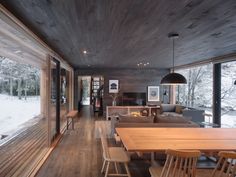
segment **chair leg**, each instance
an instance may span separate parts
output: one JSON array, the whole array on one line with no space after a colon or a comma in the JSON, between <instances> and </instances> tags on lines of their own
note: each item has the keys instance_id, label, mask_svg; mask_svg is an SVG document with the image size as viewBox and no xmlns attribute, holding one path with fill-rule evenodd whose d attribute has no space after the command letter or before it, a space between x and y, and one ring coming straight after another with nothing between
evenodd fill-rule
<instances>
[{"instance_id":1,"label":"chair leg","mask_svg":"<svg viewBox=\"0 0 236 177\"><path fill-rule=\"evenodd\" d=\"M128 177L132 177L131 176L127 163L124 163L124 164Z\"/></svg>"},{"instance_id":2,"label":"chair leg","mask_svg":"<svg viewBox=\"0 0 236 177\"><path fill-rule=\"evenodd\" d=\"M118 174L117 162L114 162L115 169L117 174Z\"/></svg>"},{"instance_id":3,"label":"chair leg","mask_svg":"<svg viewBox=\"0 0 236 177\"><path fill-rule=\"evenodd\" d=\"M109 168L110 164L110 162L108 161L106 169L105 176L103 177L107 177L108 175Z\"/></svg>"},{"instance_id":4,"label":"chair leg","mask_svg":"<svg viewBox=\"0 0 236 177\"><path fill-rule=\"evenodd\" d=\"M101 171L102 174L104 172L105 164L106 164L106 160L104 159Z\"/></svg>"},{"instance_id":5,"label":"chair leg","mask_svg":"<svg viewBox=\"0 0 236 177\"><path fill-rule=\"evenodd\" d=\"M74 118L72 118L72 128L74 131Z\"/></svg>"}]
</instances>

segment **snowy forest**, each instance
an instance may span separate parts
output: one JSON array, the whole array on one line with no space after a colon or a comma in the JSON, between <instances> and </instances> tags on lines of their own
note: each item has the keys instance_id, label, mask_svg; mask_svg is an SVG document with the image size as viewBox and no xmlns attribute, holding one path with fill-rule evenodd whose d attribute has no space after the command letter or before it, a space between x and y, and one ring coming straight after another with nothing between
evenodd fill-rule
<instances>
[{"instance_id":1,"label":"snowy forest","mask_svg":"<svg viewBox=\"0 0 236 177\"><path fill-rule=\"evenodd\" d=\"M213 84L212 86L213 81L212 77L213 71L212 65L205 65L203 66L197 67L183 70L179 71L178 72L184 75L187 79L187 85L178 86L177 89L177 100L181 103L187 106L192 107L211 107L212 105L212 94ZM234 83L236 79L236 62L230 62L228 63L223 63L222 66L222 79L221 96L223 105L222 109L230 109L232 110L236 109L236 103L236 102L234 102L236 98L236 85L234 85Z\"/></svg>"},{"instance_id":2,"label":"snowy forest","mask_svg":"<svg viewBox=\"0 0 236 177\"><path fill-rule=\"evenodd\" d=\"M26 64L22 64L13 60L4 57L0 57L0 103L1 107L0 116L0 140L8 135L13 133L19 129L22 125L28 121L37 117L40 113L40 69L34 67Z\"/></svg>"},{"instance_id":3,"label":"snowy forest","mask_svg":"<svg viewBox=\"0 0 236 177\"><path fill-rule=\"evenodd\" d=\"M39 89L40 89L39 85L40 81L40 70L36 68L29 65L23 64L21 64L12 60L10 60L4 57L0 57L0 94L6 94L12 96L18 96L18 99L23 99L21 98L27 99L27 96L37 96L40 94Z\"/></svg>"},{"instance_id":4,"label":"snowy forest","mask_svg":"<svg viewBox=\"0 0 236 177\"><path fill-rule=\"evenodd\" d=\"M205 65L177 71L185 76L187 80L187 84L185 85L177 86L176 89L177 92L176 97L177 103L190 107L193 107L206 110L208 113L212 113L212 102L213 80L213 64L208 64L210 65ZM236 125L236 87L235 83L236 79L236 61L231 62L222 63L221 68L222 68L221 75L222 75L221 80L221 104L222 110L221 112L223 120L226 124L233 124ZM230 119L234 119L229 123L228 120Z\"/></svg>"}]
</instances>

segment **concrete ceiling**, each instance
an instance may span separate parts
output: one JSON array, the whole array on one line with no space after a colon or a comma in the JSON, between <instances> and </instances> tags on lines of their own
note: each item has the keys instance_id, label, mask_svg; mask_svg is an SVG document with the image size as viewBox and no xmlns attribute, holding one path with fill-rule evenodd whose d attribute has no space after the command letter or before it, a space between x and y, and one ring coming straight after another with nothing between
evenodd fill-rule
<instances>
[{"instance_id":1,"label":"concrete ceiling","mask_svg":"<svg viewBox=\"0 0 236 177\"><path fill-rule=\"evenodd\" d=\"M205 60L211 58L228 54L236 53L236 0L2 0L1 3L52 48L71 64L74 68L138 68L137 63L150 63L145 67L154 68L170 68L172 65L172 41L166 36L171 32L177 32L181 36L176 40L175 55L175 62L177 66ZM86 55L82 52L86 50Z\"/></svg>"}]
</instances>

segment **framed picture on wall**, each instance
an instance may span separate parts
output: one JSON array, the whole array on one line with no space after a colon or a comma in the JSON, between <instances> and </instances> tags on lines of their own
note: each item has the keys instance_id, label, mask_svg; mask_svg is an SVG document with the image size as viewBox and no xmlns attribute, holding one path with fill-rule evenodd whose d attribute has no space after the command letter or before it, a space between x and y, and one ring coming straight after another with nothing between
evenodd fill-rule
<instances>
[{"instance_id":1,"label":"framed picture on wall","mask_svg":"<svg viewBox=\"0 0 236 177\"><path fill-rule=\"evenodd\" d=\"M109 80L109 93L118 93L119 91L119 81L117 80Z\"/></svg>"},{"instance_id":2,"label":"framed picture on wall","mask_svg":"<svg viewBox=\"0 0 236 177\"><path fill-rule=\"evenodd\" d=\"M148 96L148 102L155 101L159 101L159 86L148 86L148 94L147 92Z\"/></svg>"}]
</instances>

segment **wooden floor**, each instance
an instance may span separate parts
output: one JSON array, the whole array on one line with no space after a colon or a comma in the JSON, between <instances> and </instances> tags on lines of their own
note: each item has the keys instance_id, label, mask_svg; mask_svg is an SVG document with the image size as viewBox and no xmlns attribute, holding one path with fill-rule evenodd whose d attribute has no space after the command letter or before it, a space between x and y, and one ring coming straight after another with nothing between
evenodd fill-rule
<instances>
[{"instance_id":1,"label":"wooden floor","mask_svg":"<svg viewBox=\"0 0 236 177\"><path fill-rule=\"evenodd\" d=\"M95 125L95 121L102 118L91 116L90 109L89 107L84 107L81 114L79 120L75 124L75 130L70 130L66 131L60 143L52 153L39 171L36 177L100 177L104 176L100 172L102 164L101 147L100 139L96 139L94 132ZM131 161L129 165L130 170L133 177L150 177L148 170L150 163L147 161L140 160Z\"/></svg>"},{"instance_id":2,"label":"wooden floor","mask_svg":"<svg viewBox=\"0 0 236 177\"><path fill-rule=\"evenodd\" d=\"M39 121L35 122L28 123L29 125L23 129L19 131L13 136L7 137L4 143L1 143L0 150L0 177L26 177L29 173L35 164L38 162L39 158L43 156L47 152L48 148L47 144L47 124L44 119L40 119Z\"/></svg>"}]
</instances>

